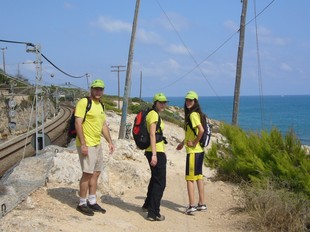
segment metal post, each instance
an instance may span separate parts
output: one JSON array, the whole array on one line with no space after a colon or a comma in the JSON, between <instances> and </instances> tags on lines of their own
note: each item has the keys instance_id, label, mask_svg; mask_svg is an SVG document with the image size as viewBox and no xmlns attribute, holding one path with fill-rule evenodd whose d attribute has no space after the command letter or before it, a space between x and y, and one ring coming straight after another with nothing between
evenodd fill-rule
<instances>
[{"instance_id":1,"label":"metal post","mask_svg":"<svg viewBox=\"0 0 310 232\"><path fill-rule=\"evenodd\" d=\"M132 29L131 39L129 51L127 68L125 85L123 103L122 110L122 114L120 127L119 134L119 139L125 139L126 125L127 110L128 104L128 99L130 95L131 85L131 80L132 64L134 47L135 37L136 32L138 15L139 11L140 0L136 0L135 12L133 24Z\"/></svg>"},{"instance_id":2,"label":"metal post","mask_svg":"<svg viewBox=\"0 0 310 232\"><path fill-rule=\"evenodd\" d=\"M36 157L39 153L39 151L44 149L45 148L44 127L44 104L42 86L42 65L41 46L39 45L27 45L31 47L27 49L27 52L32 52L36 53L36 61L34 62L36 66L36 89L35 93L36 113L36 135L35 139ZM42 147L38 146L40 145L40 138L42 143ZM41 127L41 131L40 133L40 128L38 127Z\"/></svg>"},{"instance_id":3,"label":"metal post","mask_svg":"<svg viewBox=\"0 0 310 232\"><path fill-rule=\"evenodd\" d=\"M2 52L3 62L3 70L4 74L6 74L5 63L5 55L4 50L7 50L7 47L3 48L1 48Z\"/></svg>"},{"instance_id":4,"label":"metal post","mask_svg":"<svg viewBox=\"0 0 310 232\"><path fill-rule=\"evenodd\" d=\"M120 70L121 67L127 67L125 66L117 65L119 66L111 66L111 68L117 68L117 70L111 70L111 72L118 72L118 109L120 109L120 80L119 73L122 71L127 71L125 70Z\"/></svg>"},{"instance_id":5,"label":"metal post","mask_svg":"<svg viewBox=\"0 0 310 232\"><path fill-rule=\"evenodd\" d=\"M243 51L244 46L245 28L246 17L247 5L247 0L243 0L242 13L241 15L240 28L239 42L238 53L237 63L236 74L235 87L234 96L233 109L232 124L237 126L238 122L239 100L240 93L241 75L242 71Z\"/></svg>"},{"instance_id":6,"label":"metal post","mask_svg":"<svg viewBox=\"0 0 310 232\"><path fill-rule=\"evenodd\" d=\"M89 75L90 74L86 73L87 86L87 90L91 89L90 88L89 85Z\"/></svg>"},{"instance_id":7,"label":"metal post","mask_svg":"<svg viewBox=\"0 0 310 232\"><path fill-rule=\"evenodd\" d=\"M142 100L142 71L140 71L140 92L139 97L141 103Z\"/></svg>"}]
</instances>

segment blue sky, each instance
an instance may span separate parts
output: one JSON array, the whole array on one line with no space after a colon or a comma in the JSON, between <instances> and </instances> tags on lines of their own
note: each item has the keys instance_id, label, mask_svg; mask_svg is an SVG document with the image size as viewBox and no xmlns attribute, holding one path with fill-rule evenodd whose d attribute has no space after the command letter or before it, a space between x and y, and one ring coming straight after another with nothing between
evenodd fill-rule
<instances>
[{"instance_id":1,"label":"blue sky","mask_svg":"<svg viewBox=\"0 0 310 232\"><path fill-rule=\"evenodd\" d=\"M242 5L241 0L141 0L139 14L137 32L133 57L131 97L139 96L140 86L140 72L143 80L142 97L152 96L157 92L163 92L168 96L184 96L188 90L196 90L200 96L230 96L234 94L239 35L237 31L239 27ZM26 1L8 0L1 0L1 12L0 17L1 25L0 40L6 40L28 42L41 45L43 54L58 67L70 75L79 76L89 73L92 80L99 78L104 80L106 85L105 94L117 95L117 74L111 66L127 65L133 18L136 1L132 0L53 1L31 0ZM246 34L240 95L285 95L310 94L310 45L309 14L310 0L248 0ZM7 73L18 74L18 67L21 74L33 83L35 82L35 67L32 63L35 59L35 54L26 52L26 45L0 42L0 48L8 47L4 52ZM58 71L43 59L43 83L63 85L66 81L83 88L87 88L86 78L76 79L67 76ZM126 72L120 72L120 80L121 96L123 96ZM257 14L266 8L254 22L255 10ZM1 53L0 68L4 67Z\"/></svg>"}]
</instances>

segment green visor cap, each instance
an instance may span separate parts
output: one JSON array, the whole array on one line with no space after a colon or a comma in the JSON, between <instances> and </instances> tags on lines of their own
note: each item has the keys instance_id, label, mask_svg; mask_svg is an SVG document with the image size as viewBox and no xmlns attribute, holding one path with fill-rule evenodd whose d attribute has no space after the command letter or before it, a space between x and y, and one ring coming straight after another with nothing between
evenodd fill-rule
<instances>
[{"instance_id":1,"label":"green visor cap","mask_svg":"<svg viewBox=\"0 0 310 232\"><path fill-rule=\"evenodd\" d=\"M198 94L194 91L190 91L186 94L185 98L187 99L191 99L192 100L197 99L198 101Z\"/></svg>"},{"instance_id":2,"label":"green visor cap","mask_svg":"<svg viewBox=\"0 0 310 232\"><path fill-rule=\"evenodd\" d=\"M153 102L159 101L160 102L168 102L167 98L166 97L163 93L159 93L155 94L153 98Z\"/></svg>"},{"instance_id":3,"label":"green visor cap","mask_svg":"<svg viewBox=\"0 0 310 232\"><path fill-rule=\"evenodd\" d=\"M98 79L99 80L94 80L91 85L91 88L104 88L105 86L103 81Z\"/></svg>"}]
</instances>

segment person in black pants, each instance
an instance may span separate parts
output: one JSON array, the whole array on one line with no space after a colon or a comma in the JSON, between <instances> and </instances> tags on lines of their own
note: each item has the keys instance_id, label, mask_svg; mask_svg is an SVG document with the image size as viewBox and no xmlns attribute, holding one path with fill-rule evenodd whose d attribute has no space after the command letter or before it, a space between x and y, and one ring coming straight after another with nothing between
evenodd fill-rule
<instances>
[{"instance_id":1,"label":"person in black pants","mask_svg":"<svg viewBox=\"0 0 310 232\"><path fill-rule=\"evenodd\" d=\"M166 166L167 160L165 152L165 145L166 141L163 136L164 124L159 115L160 112L164 111L167 103L167 98L163 93L159 93L154 95L153 102L153 110L150 111L146 117L147 128L150 135L150 145L145 151L145 155L147 159L150 166L151 172L151 176L148 188L147 196L144 203L142 207L143 211L148 211L147 220L152 221L161 221L165 220L165 216L160 214L160 204L166 185Z\"/></svg>"}]
</instances>

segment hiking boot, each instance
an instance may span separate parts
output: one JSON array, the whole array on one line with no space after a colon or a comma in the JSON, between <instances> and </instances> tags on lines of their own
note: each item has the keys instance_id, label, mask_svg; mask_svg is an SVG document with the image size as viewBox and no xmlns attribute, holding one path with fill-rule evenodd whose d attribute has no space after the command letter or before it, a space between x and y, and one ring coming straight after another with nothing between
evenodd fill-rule
<instances>
[{"instance_id":1,"label":"hiking boot","mask_svg":"<svg viewBox=\"0 0 310 232\"><path fill-rule=\"evenodd\" d=\"M106 214L106 210L101 207L101 206L96 203L92 205L88 203L87 202L88 207L94 212L100 212L104 214L105 212Z\"/></svg>"},{"instance_id":2,"label":"hiking boot","mask_svg":"<svg viewBox=\"0 0 310 232\"><path fill-rule=\"evenodd\" d=\"M93 216L94 214L94 212L85 204L81 205L78 205L76 209L83 214L89 216Z\"/></svg>"},{"instance_id":3,"label":"hiking boot","mask_svg":"<svg viewBox=\"0 0 310 232\"><path fill-rule=\"evenodd\" d=\"M188 215L193 215L191 214L197 211L197 210L195 206L190 206L186 209L185 214Z\"/></svg>"},{"instance_id":4,"label":"hiking boot","mask_svg":"<svg viewBox=\"0 0 310 232\"><path fill-rule=\"evenodd\" d=\"M160 215L155 217L148 216L147 219L147 220L152 221L164 221L165 220L165 216L164 215Z\"/></svg>"},{"instance_id":5,"label":"hiking boot","mask_svg":"<svg viewBox=\"0 0 310 232\"><path fill-rule=\"evenodd\" d=\"M198 202L198 206L197 204L196 209L199 211L206 211L207 210L207 206L205 204L201 204L201 206Z\"/></svg>"}]
</instances>

